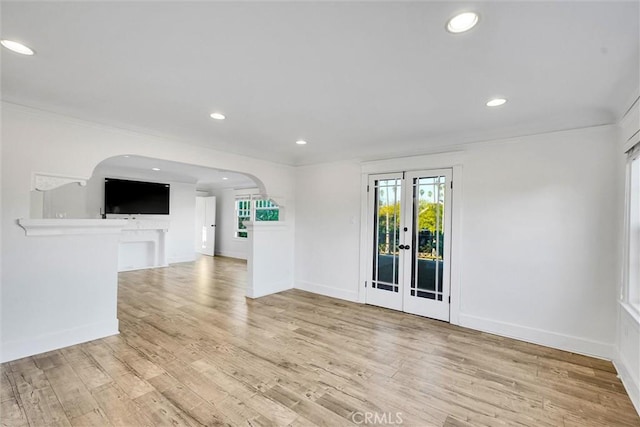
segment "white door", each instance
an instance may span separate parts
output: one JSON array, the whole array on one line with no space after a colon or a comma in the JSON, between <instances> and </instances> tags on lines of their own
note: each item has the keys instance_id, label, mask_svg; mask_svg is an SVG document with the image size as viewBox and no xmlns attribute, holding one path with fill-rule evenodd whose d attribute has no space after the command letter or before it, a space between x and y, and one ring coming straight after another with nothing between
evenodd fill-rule
<instances>
[{"instance_id":1,"label":"white door","mask_svg":"<svg viewBox=\"0 0 640 427\"><path fill-rule=\"evenodd\" d=\"M196 251L206 255L213 256L215 249L216 213L216 197L211 196L207 197L198 197L196 199Z\"/></svg>"},{"instance_id":2,"label":"white door","mask_svg":"<svg viewBox=\"0 0 640 427\"><path fill-rule=\"evenodd\" d=\"M368 226L372 253L367 283L366 303L446 321L449 321L451 208L451 169L419 171L372 175L369 180L369 216Z\"/></svg>"}]
</instances>

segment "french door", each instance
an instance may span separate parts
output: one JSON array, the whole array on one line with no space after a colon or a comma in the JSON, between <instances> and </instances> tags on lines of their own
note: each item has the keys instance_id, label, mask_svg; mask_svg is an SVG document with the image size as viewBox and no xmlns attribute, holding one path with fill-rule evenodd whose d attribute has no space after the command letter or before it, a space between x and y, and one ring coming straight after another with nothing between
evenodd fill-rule
<instances>
[{"instance_id":1,"label":"french door","mask_svg":"<svg viewBox=\"0 0 640 427\"><path fill-rule=\"evenodd\" d=\"M442 320L449 321L451 219L451 169L442 169L373 175L369 176L368 195L368 231L371 253L366 291L366 303Z\"/></svg>"}]
</instances>

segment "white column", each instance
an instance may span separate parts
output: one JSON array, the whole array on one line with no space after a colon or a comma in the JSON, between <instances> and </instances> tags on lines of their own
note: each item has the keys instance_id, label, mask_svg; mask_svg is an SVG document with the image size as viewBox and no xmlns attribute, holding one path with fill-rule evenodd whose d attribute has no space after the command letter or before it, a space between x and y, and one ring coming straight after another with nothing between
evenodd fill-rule
<instances>
[{"instance_id":1,"label":"white column","mask_svg":"<svg viewBox=\"0 0 640 427\"><path fill-rule=\"evenodd\" d=\"M293 243L292 234L289 224L283 221L255 221L244 223L248 232L248 280L246 296L250 298L256 298L293 288Z\"/></svg>"}]
</instances>

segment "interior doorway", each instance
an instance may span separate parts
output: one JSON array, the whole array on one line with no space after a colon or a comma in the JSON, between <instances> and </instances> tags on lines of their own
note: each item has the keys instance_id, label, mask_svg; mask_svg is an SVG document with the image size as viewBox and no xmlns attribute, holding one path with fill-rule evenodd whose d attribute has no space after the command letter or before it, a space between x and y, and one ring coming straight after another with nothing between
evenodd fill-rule
<instances>
[{"instance_id":1,"label":"interior doorway","mask_svg":"<svg viewBox=\"0 0 640 427\"><path fill-rule=\"evenodd\" d=\"M451 205L452 169L435 169L429 170L369 175L367 222L370 251L365 302L370 304L446 321L450 321L451 247Z\"/></svg>"},{"instance_id":2,"label":"interior doorway","mask_svg":"<svg viewBox=\"0 0 640 427\"><path fill-rule=\"evenodd\" d=\"M205 255L214 256L215 252L216 222L216 196L206 196L208 197L196 196L195 217L195 232L196 252Z\"/></svg>"}]
</instances>

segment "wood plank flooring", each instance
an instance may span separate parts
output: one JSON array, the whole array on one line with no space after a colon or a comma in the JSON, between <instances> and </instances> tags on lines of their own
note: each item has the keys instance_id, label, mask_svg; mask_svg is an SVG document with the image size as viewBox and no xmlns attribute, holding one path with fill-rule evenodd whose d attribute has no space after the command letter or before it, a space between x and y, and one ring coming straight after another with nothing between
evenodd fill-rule
<instances>
[{"instance_id":1,"label":"wood plank flooring","mask_svg":"<svg viewBox=\"0 0 640 427\"><path fill-rule=\"evenodd\" d=\"M256 300L245 299L246 263L234 259L203 257L193 263L177 264L167 268L120 273L118 310L121 334L1 365L1 421L3 426L50 425L98 426L205 425L284 426L402 425L416 426L640 426L640 421L612 365L608 362L465 329L429 319L292 290Z\"/></svg>"}]
</instances>

